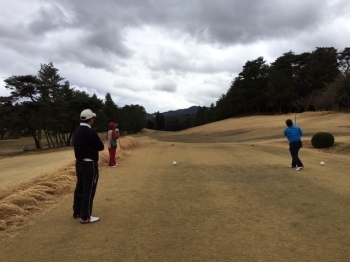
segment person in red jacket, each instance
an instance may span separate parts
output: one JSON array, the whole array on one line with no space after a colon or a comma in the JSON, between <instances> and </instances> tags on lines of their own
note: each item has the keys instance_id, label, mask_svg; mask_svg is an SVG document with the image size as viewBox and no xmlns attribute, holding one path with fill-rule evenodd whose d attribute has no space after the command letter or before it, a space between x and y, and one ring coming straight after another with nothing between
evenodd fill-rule
<instances>
[{"instance_id":1,"label":"person in red jacket","mask_svg":"<svg viewBox=\"0 0 350 262\"><path fill-rule=\"evenodd\" d=\"M117 125L117 123L111 122L109 124L109 129L107 133L107 139L109 155L109 166L112 167L116 167L117 165L116 160L117 144L117 140L119 137L115 130ZM115 142L115 146L114 144L112 140L116 141Z\"/></svg>"}]
</instances>

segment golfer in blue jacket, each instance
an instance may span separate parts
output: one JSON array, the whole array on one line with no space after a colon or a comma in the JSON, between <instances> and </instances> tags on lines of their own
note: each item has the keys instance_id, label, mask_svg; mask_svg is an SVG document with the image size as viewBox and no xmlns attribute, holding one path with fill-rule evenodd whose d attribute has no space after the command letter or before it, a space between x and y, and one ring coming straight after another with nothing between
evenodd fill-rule
<instances>
[{"instance_id":1,"label":"golfer in blue jacket","mask_svg":"<svg viewBox=\"0 0 350 262\"><path fill-rule=\"evenodd\" d=\"M299 171L304 168L304 166L300 159L299 160L298 153L299 151L302 146L301 135L302 137L302 132L301 128L295 125L293 125L293 121L291 119L287 119L285 122L287 126L288 127L284 130L284 134L287 139L288 139L289 143L289 150L292 157L292 163L290 167L295 169L295 170Z\"/></svg>"}]
</instances>

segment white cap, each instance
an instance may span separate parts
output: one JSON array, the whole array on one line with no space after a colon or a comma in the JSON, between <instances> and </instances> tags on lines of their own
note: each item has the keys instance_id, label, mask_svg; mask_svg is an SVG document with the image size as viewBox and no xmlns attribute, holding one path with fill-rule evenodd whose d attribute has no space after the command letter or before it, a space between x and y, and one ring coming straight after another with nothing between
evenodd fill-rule
<instances>
[{"instance_id":1,"label":"white cap","mask_svg":"<svg viewBox=\"0 0 350 262\"><path fill-rule=\"evenodd\" d=\"M94 117L96 117L96 114L94 113L89 109L86 109L82 111L80 115L80 120L88 120Z\"/></svg>"}]
</instances>

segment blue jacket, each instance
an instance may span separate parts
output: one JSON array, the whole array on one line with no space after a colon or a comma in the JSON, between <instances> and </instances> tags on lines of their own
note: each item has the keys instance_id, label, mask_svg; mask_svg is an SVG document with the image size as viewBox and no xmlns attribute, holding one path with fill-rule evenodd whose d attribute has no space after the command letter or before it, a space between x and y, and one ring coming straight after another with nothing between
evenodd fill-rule
<instances>
[{"instance_id":1,"label":"blue jacket","mask_svg":"<svg viewBox=\"0 0 350 262\"><path fill-rule=\"evenodd\" d=\"M288 127L284 130L284 134L287 138L290 144L291 143L295 142L299 142L301 141L302 131L298 126L294 125L290 127Z\"/></svg>"}]
</instances>

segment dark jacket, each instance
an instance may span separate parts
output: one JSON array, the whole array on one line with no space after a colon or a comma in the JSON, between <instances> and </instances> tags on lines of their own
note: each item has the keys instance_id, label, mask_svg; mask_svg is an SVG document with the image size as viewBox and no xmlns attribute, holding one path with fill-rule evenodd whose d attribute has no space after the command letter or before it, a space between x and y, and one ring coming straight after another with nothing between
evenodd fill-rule
<instances>
[{"instance_id":1,"label":"dark jacket","mask_svg":"<svg viewBox=\"0 0 350 262\"><path fill-rule=\"evenodd\" d=\"M98 151L102 151L104 149L104 145L96 132L87 126L79 126L74 132L74 149L75 157L77 161L80 161L86 158L93 159L91 160L97 161L99 160L99 156Z\"/></svg>"}]
</instances>

